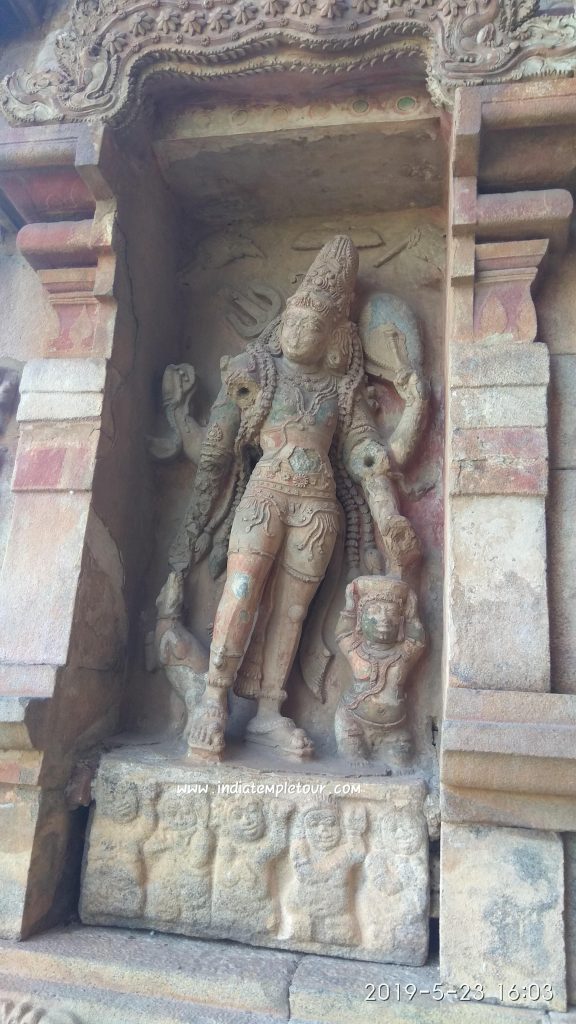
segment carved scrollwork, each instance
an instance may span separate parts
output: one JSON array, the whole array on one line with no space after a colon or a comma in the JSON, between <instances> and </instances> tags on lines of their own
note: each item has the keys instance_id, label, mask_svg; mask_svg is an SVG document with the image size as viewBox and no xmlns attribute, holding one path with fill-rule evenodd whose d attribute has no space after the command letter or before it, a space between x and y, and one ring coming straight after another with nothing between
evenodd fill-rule
<instances>
[{"instance_id":1,"label":"carved scrollwork","mask_svg":"<svg viewBox=\"0 0 576 1024\"><path fill-rule=\"evenodd\" d=\"M430 93L437 103L449 105L455 85L508 81L537 75L573 73L576 60L576 16L539 16L536 0L298 0L230 0L217 5L208 0L73 0L68 26L55 39L55 65L47 69L15 71L3 81L1 104L9 121L40 123L58 121L117 122L129 120L138 110L140 94L147 80L159 69L196 77L287 70L321 73L345 73L402 55L421 55L427 62Z\"/></svg>"}]
</instances>

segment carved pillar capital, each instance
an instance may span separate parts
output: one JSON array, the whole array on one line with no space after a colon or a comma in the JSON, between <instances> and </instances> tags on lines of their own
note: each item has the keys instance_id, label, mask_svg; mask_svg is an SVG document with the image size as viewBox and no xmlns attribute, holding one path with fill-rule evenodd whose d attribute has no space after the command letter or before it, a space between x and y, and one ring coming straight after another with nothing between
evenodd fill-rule
<instances>
[{"instance_id":1,"label":"carved pillar capital","mask_svg":"<svg viewBox=\"0 0 576 1024\"><path fill-rule=\"evenodd\" d=\"M537 320L531 289L549 244L548 239L538 239L533 241L507 241L477 244L475 248L476 258L476 276L474 310L474 340L481 343L534 342L537 334Z\"/></svg>"}]
</instances>

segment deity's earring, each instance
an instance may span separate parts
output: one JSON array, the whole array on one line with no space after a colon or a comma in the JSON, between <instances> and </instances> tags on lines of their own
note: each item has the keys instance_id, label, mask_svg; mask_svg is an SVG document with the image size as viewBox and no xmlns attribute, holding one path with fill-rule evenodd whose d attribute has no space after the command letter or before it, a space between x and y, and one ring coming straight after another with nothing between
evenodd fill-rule
<instances>
[{"instance_id":1,"label":"deity's earring","mask_svg":"<svg viewBox=\"0 0 576 1024\"><path fill-rule=\"evenodd\" d=\"M330 369L336 370L340 369L341 363L341 358L338 352L333 349L329 352L326 361Z\"/></svg>"}]
</instances>

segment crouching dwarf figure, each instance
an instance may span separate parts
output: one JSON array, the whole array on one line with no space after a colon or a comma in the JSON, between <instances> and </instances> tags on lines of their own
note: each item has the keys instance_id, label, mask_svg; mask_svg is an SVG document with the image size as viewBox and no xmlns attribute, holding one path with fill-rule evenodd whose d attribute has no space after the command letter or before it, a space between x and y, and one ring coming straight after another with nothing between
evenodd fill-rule
<instances>
[{"instance_id":1,"label":"crouching dwarf figure","mask_svg":"<svg viewBox=\"0 0 576 1024\"><path fill-rule=\"evenodd\" d=\"M409 673L425 649L425 633L418 616L416 595L405 582L394 576L357 577L346 589L346 603L335 629L339 645L348 662L354 677L354 684L342 694L335 716L335 730L339 752L353 762L365 762L376 747L381 747L387 761L394 766L406 765L411 758L412 744L407 724L405 689Z\"/></svg>"},{"instance_id":2,"label":"crouching dwarf figure","mask_svg":"<svg viewBox=\"0 0 576 1024\"><path fill-rule=\"evenodd\" d=\"M300 756L312 754L312 743L303 730L282 714L286 682L297 651L310 603L325 575L345 518L349 564L358 571L361 557L365 572L382 572L380 557L407 565L419 557L419 544L410 524L399 512L392 478L413 447L427 399L417 374L405 374L396 386L413 411L410 428L383 443L375 425L366 393L362 348L357 329L349 317L358 267L358 253L348 236L338 236L322 248L285 310L244 353L222 363L222 388L212 410L200 451L192 501L170 554L174 583L162 592L160 613L171 590L178 594L177 608L170 610L170 632L162 662L180 671L185 664L187 645L177 622L184 578L192 566L207 554L214 579L226 568L226 584L216 613L204 690L193 703L186 733L190 750L203 756L220 754L224 747L228 690L257 701L257 713L247 726L247 739ZM182 653L170 653L173 641ZM190 654L191 673L197 662Z\"/></svg>"}]
</instances>

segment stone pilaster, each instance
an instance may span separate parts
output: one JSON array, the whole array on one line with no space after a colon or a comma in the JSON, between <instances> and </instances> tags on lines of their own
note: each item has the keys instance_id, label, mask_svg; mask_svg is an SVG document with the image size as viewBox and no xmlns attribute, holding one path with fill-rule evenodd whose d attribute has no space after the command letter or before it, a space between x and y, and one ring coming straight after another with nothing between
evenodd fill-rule
<instances>
[{"instance_id":1,"label":"stone pilaster","mask_svg":"<svg viewBox=\"0 0 576 1024\"><path fill-rule=\"evenodd\" d=\"M447 354L447 602L445 703L441 763L443 823L441 891L441 975L450 984L472 984L471 964L484 964L484 980L505 982L499 998L514 1004L507 980L513 965L540 963L553 981L556 1009L566 1005L564 930L560 898L540 935L540 946L531 946L527 928L508 934L504 925L514 912L508 906L498 932L493 896L502 885L500 905L505 906L506 890L520 892L523 878L532 892L561 887L563 851L555 830L574 828L576 707L551 691L550 648L547 572L548 415L549 351L539 339L533 293L537 276L545 276L547 255L565 249L572 199L562 189L497 193L497 178L485 194L481 183L483 132L544 123L557 113L546 109L547 89L510 87L460 91L455 108L451 154L452 182ZM473 907L475 917L464 943L456 923L466 907ZM483 873L478 864L480 854L491 869Z\"/></svg>"},{"instance_id":2,"label":"stone pilaster","mask_svg":"<svg viewBox=\"0 0 576 1024\"><path fill-rule=\"evenodd\" d=\"M116 304L113 295L115 260L113 251L114 205L100 167L99 144L93 135L83 141L83 160L92 167L91 215L82 219L54 221L42 206L46 190L42 166L26 166L26 145L10 132L0 148L0 174L3 188L22 217L36 219L21 228L18 247L38 274L56 312L38 345L39 357L26 364L22 377L19 409L20 437L13 476L14 510L0 581L0 879L6 898L0 901L0 934L19 938L56 919L74 905L74 869L82 827L70 786L72 768L77 758L113 729L118 705L127 626L122 559L113 537L92 505L97 461L109 448L110 401L118 381L110 360L114 344ZM56 131L48 173L52 189L50 200L69 217L87 214L89 190L75 164L82 136ZM10 160L20 168L17 175L10 168ZM43 137L36 131L40 149Z\"/></svg>"}]
</instances>

